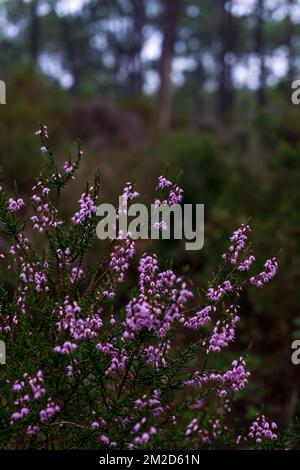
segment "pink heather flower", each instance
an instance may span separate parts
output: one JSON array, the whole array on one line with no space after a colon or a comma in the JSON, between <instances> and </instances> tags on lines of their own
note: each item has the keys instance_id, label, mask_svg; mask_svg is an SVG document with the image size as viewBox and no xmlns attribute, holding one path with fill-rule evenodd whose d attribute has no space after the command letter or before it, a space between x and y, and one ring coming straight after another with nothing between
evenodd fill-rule
<instances>
[{"instance_id":1,"label":"pink heather flower","mask_svg":"<svg viewBox=\"0 0 300 470\"><path fill-rule=\"evenodd\" d=\"M233 287L230 281L228 280L227 280L221 285L219 285L215 288L209 288L207 294L208 299L212 302L218 302L223 295L231 291L232 291Z\"/></svg>"},{"instance_id":2,"label":"pink heather flower","mask_svg":"<svg viewBox=\"0 0 300 470\"><path fill-rule=\"evenodd\" d=\"M218 386L217 395L222 398L226 397L229 391L237 392L245 388L249 378L250 374L246 369L246 365L244 360L241 356L238 361L236 360L233 361L230 369L223 373L219 372L210 372L201 374L197 371L191 379L184 382L185 385L197 386L201 388L204 384L209 383L214 383L219 384Z\"/></svg>"},{"instance_id":3,"label":"pink heather flower","mask_svg":"<svg viewBox=\"0 0 300 470\"><path fill-rule=\"evenodd\" d=\"M32 436L38 433L39 431L40 433L40 429L38 425L29 425L27 428L27 435Z\"/></svg>"},{"instance_id":4,"label":"pink heather flower","mask_svg":"<svg viewBox=\"0 0 300 470\"><path fill-rule=\"evenodd\" d=\"M63 262L68 265L71 261L71 250L72 249L68 248L63 249L65 250L59 249L56 250L57 256L58 259L60 260L59 267L61 267L63 266L62 262Z\"/></svg>"},{"instance_id":5,"label":"pink heather flower","mask_svg":"<svg viewBox=\"0 0 300 470\"><path fill-rule=\"evenodd\" d=\"M220 420L218 419L209 420L207 424L207 428L205 429L199 429L198 431L198 421L199 420L195 419L190 423L190 428L187 429L187 431L191 431L188 435L192 434L193 433L197 433L199 437L200 441L203 445L208 444L212 444L212 441L215 440L221 435L222 431ZM226 426L224 426L224 430L227 430Z\"/></svg>"},{"instance_id":6,"label":"pink heather flower","mask_svg":"<svg viewBox=\"0 0 300 470\"><path fill-rule=\"evenodd\" d=\"M238 315L236 315L237 310L238 306L236 307L231 306L231 308L226 310L227 316L232 308L233 312L229 317L222 320L218 320L215 326L207 348L207 353L214 352L219 352L223 349L229 345L229 343L234 341L235 339L236 324L238 323L240 319Z\"/></svg>"},{"instance_id":7,"label":"pink heather flower","mask_svg":"<svg viewBox=\"0 0 300 470\"><path fill-rule=\"evenodd\" d=\"M169 205L169 206L178 204L182 202L183 198L183 189L181 188L176 184L172 184L172 182L166 179L162 176L160 177L159 177L157 189L163 189L167 187L171 187L167 196L165 200L161 201L160 199L156 199L155 202L155 206L156 208L162 205Z\"/></svg>"},{"instance_id":8,"label":"pink heather flower","mask_svg":"<svg viewBox=\"0 0 300 470\"><path fill-rule=\"evenodd\" d=\"M139 265L139 284L140 290L139 295L131 300L126 307L126 318L125 322L127 328L123 335L123 338L132 338L135 331L139 331L144 328L155 333L159 337L164 337L170 329L173 322L181 320L181 315L185 305L192 296L191 291L187 289L186 284L170 270L159 273L158 263L156 255L150 255L144 254L141 259Z\"/></svg>"},{"instance_id":9,"label":"pink heather flower","mask_svg":"<svg viewBox=\"0 0 300 470\"><path fill-rule=\"evenodd\" d=\"M239 256L241 252L245 249L247 240L248 239L247 234L247 232L251 230L250 229L249 225L246 225L242 224L237 230L233 232L233 234L230 238L231 242L234 242L230 245L229 249L229 253L225 253L222 255L223 259L227 260L232 264L236 264Z\"/></svg>"},{"instance_id":10,"label":"pink heather flower","mask_svg":"<svg viewBox=\"0 0 300 470\"><path fill-rule=\"evenodd\" d=\"M46 146L41 146L40 149L41 153L47 153L47 151L48 151Z\"/></svg>"},{"instance_id":11,"label":"pink heather flower","mask_svg":"<svg viewBox=\"0 0 300 470\"><path fill-rule=\"evenodd\" d=\"M75 169L76 165L69 160L65 162L63 167L64 169L67 174L71 174Z\"/></svg>"},{"instance_id":12,"label":"pink heather flower","mask_svg":"<svg viewBox=\"0 0 300 470\"><path fill-rule=\"evenodd\" d=\"M154 224L154 228L158 230L166 231L167 229L167 225L165 221L160 221L162 222L155 222Z\"/></svg>"},{"instance_id":13,"label":"pink heather flower","mask_svg":"<svg viewBox=\"0 0 300 470\"><path fill-rule=\"evenodd\" d=\"M134 187L133 183L129 182L127 182L124 188L122 196L123 201L126 202L133 199L137 198L139 195L139 193L132 188Z\"/></svg>"},{"instance_id":14,"label":"pink heather flower","mask_svg":"<svg viewBox=\"0 0 300 470\"><path fill-rule=\"evenodd\" d=\"M172 185L172 182L168 180L163 176L160 176L158 179L158 187L159 189L163 189Z\"/></svg>"},{"instance_id":15,"label":"pink heather flower","mask_svg":"<svg viewBox=\"0 0 300 470\"><path fill-rule=\"evenodd\" d=\"M135 401L135 408L138 409L148 409L151 413L152 416L158 416L164 412L165 410L166 412L167 407L163 407L160 400L161 391L159 390L154 390L150 396L149 398L146 394L142 396L142 397ZM145 417L141 420L141 424L145 423L146 418Z\"/></svg>"},{"instance_id":16,"label":"pink heather flower","mask_svg":"<svg viewBox=\"0 0 300 470\"><path fill-rule=\"evenodd\" d=\"M121 236L119 236L110 254L109 259L109 268L115 273L115 277L110 279L108 283L107 287L102 293L103 296L109 299L113 299L115 296L114 281L118 284L122 283L124 281L126 272L129 267L129 263L130 259L134 256L136 250L136 246L134 241L129 238L124 238Z\"/></svg>"},{"instance_id":17,"label":"pink heather flower","mask_svg":"<svg viewBox=\"0 0 300 470\"><path fill-rule=\"evenodd\" d=\"M30 412L29 408L25 407L23 407L22 409L21 407L20 413L22 417L28 416L30 413Z\"/></svg>"},{"instance_id":18,"label":"pink heather flower","mask_svg":"<svg viewBox=\"0 0 300 470\"><path fill-rule=\"evenodd\" d=\"M34 132L36 133L33 133L37 136L42 136L47 139L49 138L47 125L41 125L41 128Z\"/></svg>"},{"instance_id":19,"label":"pink heather flower","mask_svg":"<svg viewBox=\"0 0 300 470\"><path fill-rule=\"evenodd\" d=\"M127 237L125 240L119 240L114 247L112 253L111 251L109 266L111 269L117 273L117 282L119 283L124 282L125 274L129 266L129 261L133 256L135 252L135 242Z\"/></svg>"},{"instance_id":20,"label":"pink heather flower","mask_svg":"<svg viewBox=\"0 0 300 470\"><path fill-rule=\"evenodd\" d=\"M197 329L201 328L211 321L211 317L210 315L211 313L216 311L216 307L214 307L209 305L203 308L192 317L185 321L184 325L189 328Z\"/></svg>"},{"instance_id":21,"label":"pink heather flower","mask_svg":"<svg viewBox=\"0 0 300 470\"><path fill-rule=\"evenodd\" d=\"M77 281L83 276L84 272L82 268L78 267L73 267L71 273L70 280L71 284L73 284Z\"/></svg>"},{"instance_id":22,"label":"pink heather flower","mask_svg":"<svg viewBox=\"0 0 300 470\"><path fill-rule=\"evenodd\" d=\"M134 192L134 187L133 183L129 182L127 182L123 190L122 196L121 197L121 201L120 205L117 210L117 219L121 219L122 214L127 214L128 208L128 202L138 197L139 193L135 191ZM118 234L118 235L117 239L121 241L130 238L128 232L127 234L120 230Z\"/></svg>"},{"instance_id":23,"label":"pink heather flower","mask_svg":"<svg viewBox=\"0 0 300 470\"><path fill-rule=\"evenodd\" d=\"M147 420L146 417L143 417L141 421L137 423L133 426L133 431L131 432L135 433L139 432L144 424L145 424Z\"/></svg>"},{"instance_id":24,"label":"pink heather flower","mask_svg":"<svg viewBox=\"0 0 300 470\"><path fill-rule=\"evenodd\" d=\"M51 419L54 415L60 411L60 409L59 405L58 405L53 402L51 398L49 398L47 403L46 408L42 409L39 414L40 418L40 421L43 423Z\"/></svg>"},{"instance_id":25,"label":"pink heather flower","mask_svg":"<svg viewBox=\"0 0 300 470\"><path fill-rule=\"evenodd\" d=\"M11 212L16 212L20 211L21 208L25 205L24 200L20 198L16 200L15 200L12 198L10 198L8 202L9 203L8 207Z\"/></svg>"},{"instance_id":26,"label":"pink heather flower","mask_svg":"<svg viewBox=\"0 0 300 470\"><path fill-rule=\"evenodd\" d=\"M179 185L174 185L171 190L168 197L168 205L174 205L178 204L182 202L183 198L182 193L183 195L183 189L178 186Z\"/></svg>"},{"instance_id":27,"label":"pink heather flower","mask_svg":"<svg viewBox=\"0 0 300 470\"><path fill-rule=\"evenodd\" d=\"M28 382L31 388L32 393L35 400L39 400L46 392L46 391L44 387L44 379L42 371L38 371L37 375L33 378L29 378Z\"/></svg>"},{"instance_id":28,"label":"pink heather flower","mask_svg":"<svg viewBox=\"0 0 300 470\"><path fill-rule=\"evenodd\" d=\"M78 363L79 362L75 359L74 358L66 368L66 374L69 378L70 377L74 376L74 368L76 368L76 371L78 375L81 375L81 371L76 367Z\"/></svg>"},{"instance_id":29,"label":"pink heather flower","mask_svg":"<svg viewBox=\"0 0 300 470\"><path fill-rule=\"evenodd\" d=\"M147 432L143 432L140 436L135 437L132 443L128 444L128 448L131 449L133 449L149 442L150 438L157 433L157 429L153 426L151 426L149 430Z\"/></svg>"},{"instance_id":30,"label":"pink heather flower","mask_svg":"<svg viewBox=\"0 0 300 470\"><path fill-rule=\"evenodd\" d=\"M64 355L68 355L72 353L77 347L77 345L68 341L61 346L58 346L54 347L53 351Z\"/></svg>"},{"instance_id":31,"label":"pink heather flower","mask_svg":"<svg viewBox=\"0 0 300 470\"><path fill-rule=\"evenodd\" d=\"M26 371L23 375L23 379L15 381L12 388L14 392L20 394L20 392L24 393L14 401L15 406L19 406L19 410L15 412L11 415L11 424L26 417L30 414L30 409L24 405L34 400L35 401L39 400L46 392L44 385L44 379L42 371L38 371L35 377L30 377ZM25 387L27 391L28 389L28 393L25 392Z\"/></svg>"},{"instance_id":32,"label":"pink heather flower","mask_svg":"<svg viewBox=\"0 0 300 470\"><path fill-rule=\"evenodd\" d=\"M80 200L79 199L80 206L80 210L77 212L75 214L72 218L73 223L78 225L82 225L96 213L97 207L90 193L93 189L91 186L88 193L86 192L82 194Z\"/></svg>"},{"instance_id":33,"label":"pink heather flower","mask_svg":"<svg viewBox=\"0 0 300 470\"><path fill-rule=\"evenodd\" d=\"M31 217L34 229L39 230L37 231L42 232L46 229L51 228L55 228L63 223L62 221L58 219L58 212L56 208L52 205L48 197L50 192L50 188L46 187L42 181L38 181L36 185L32 186L33 194L32 199L35 211L35 215Z\"/></svg>"},{"instance_id":34,"label":"pink heather flower","mask_svg":"<svg viewBox=\"0 0 300 470\"><path fill-rule=\"evenodd\" d=\"M161 347L156 347L152 345L150 345L146 346L143 352L143 357L147 363L153 365L158 370L162 367L167 367L168 363L164 356L170 348L170 341L167 341L165 345L165 349L163 351Z\"/></svg>"},{"instance_id":35,"label":"pink heather flower","mask_svg":"<svg viewBox=\"0 0 300 470\"><path fill-rule=\"evenodd\" d=\"M115 441L110 440L110 439L106 434L105 436L104 434L99 437L100 442L101 442L108 446L112 448L115 448L116 446L117 445Z\"/></svg>"},{"instance_id":36,"label":"pink heather flower","mask_svg":"<svg viewBox=\"0 0 300 470\"><path fill-rule=\"evenodd\" d=\"M198 400L197 400L188 407L192 410L201 410L205 405L205 401L200 399Z\"/></svg>"},{"instance_id":37,"label":"pink heather flower","mask_svg":"<svg viewBox=\"0 0 300 470\"><path fill-rule=\"evenodd\" d=\"M20 278L22 282L23 282L25 286L22 294L25 295L28 290L30 283L37 293L48 292L49 290L47 275L48 263L46 262L42 263L38 261L39 262L33 263L35 262L29 263L22 263L21 268Z\"/></svg>"},{"instance_id":38,"label":"pink heather flower","mask_svg":"<svg viewBox=\"0 0 300 470\"><path fill-rule=\"evenodd\" d=\"M62 177L61 173L57 172L59 173L53 173L51 176L52 180L55 182L59 181Z\"/></svg>"},{"instance_id":39,"label":"pink heather flower","mask_svg":"<svg viewBox=\"0 0 300 470\"><path fill-rule=\"evenodd\" d=\"M103 344L100 343L96 345L96 349L103 353L103 354L107 355L111 357L111 362L109 368L105 372L105 376L111 376L115 374L121 370L124 370L127 362L128 362L128 355L125 348L123 348L119 351L115 348L113 344L109 343Z\"/></svg>"},{"instance_id":40,"label":"pink heather flower","mask_svg":"<svg viewBox=\"0 0 300 470\"><path fill-rule=\"evenodd\" d=\"M244 260L239 264L237 269L242 272L244 271L248 271L255 260L255 257L252 255L249 256L249 257Z\"/></svg>"},{"instance_id":41,"label":"pink heather flower","mask_svg":"<svg viewBox=\"0 0 300 470\"><path fill-rule=\"evenodd\" d=\"M16 381L13 385L12 389L17 392L22 391L24 387L24 381L17 380L19 381Z\"/></svg>"},{"instance_id":42,"label":"pink heather flower","mask_svg":"<svg viewBox=\"0 0 300 470\"><path fill-rule=\"evenodd\" d=\"M72 339L76 340L80 340L97 336L97 335L103 324L99 314L99 311L84 318L80 318L81 309L79 305L76 301L71 301L66 296L63 306L60 306L58 310L58 317L59 319L56 325L59 332L63 332L68 331ZM62 347L58 345L55 349L55 352L59 352L62 354L68 354L78 346L67 341Z\"/></svg>"},{"instance_id":43,"label":"pink heather flower","mask_svg":"<svg viewBox=\"0 0 300 470\"><path fill-rule=\"evenodd\" d=\"M254 420L250 426L248 434L244 440L250 439L254 439L257 443L261 443L264 439L273 440L277 438L277 434L273 431L276 431L277 427L276 423L272 422L271 424L269 423L264 415L260 415Z\"/></svg>"},{"instance_id":44,"label":"pink heather flower","mask_svg":"<svg viewBox=\"0 0 300 470\"><path fill-rule=\"evenodd\" d=\"M188 437L190 434L195 433L199 430L199 420L196 418L194 418L188 425L185 432L185 437Z\"/></svg>"},{"instance_id":45,"label":"pink heather flower","mask_svg":"<svg viewBox=\"0 0 300 470\"><path fill-rule=\"evenodd\" d=\"M27 407L23 407L18 411L20 412L16 412L11 415L11 424L12 424L16 421L20 420L26 417L30 414L30 409Z\"/></svg>"},{"instance_id":46,"label":"pink heather flower","mask_svg":"<svg viewBox=\"0 0 300 470\"><path fill-rule=\"evenodd\" d=\"M256 286L257 287L262 287L275 277L277 273L278 269L278 262L276 258L272 258L267 260L264 265L266 269L257 276L252 277L250 278L250 282L251 284Z\"/></svg>"}]
</instances>

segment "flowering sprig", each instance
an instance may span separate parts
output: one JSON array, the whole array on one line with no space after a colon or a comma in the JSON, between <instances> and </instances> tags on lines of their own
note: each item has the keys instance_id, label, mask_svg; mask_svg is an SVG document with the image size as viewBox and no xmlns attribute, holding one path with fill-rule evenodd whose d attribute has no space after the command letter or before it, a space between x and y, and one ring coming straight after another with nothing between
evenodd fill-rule
<instances>
[{"instance_id":1,"label":"flowering sprig","mask_svg":"<svg viewBox=\"0 0 300 470\"><path fill-rule=\"evenodd\" d=\"M223 266L200 298L194 291L192 281L168 268L162 269L156 253L143 253L138 261L137 282L120 306L115 300L119 284L124 283L132 258L138 254L136 245L129 234L119 233L104 259L90 266L86 256L96 237L96 209L99 199L100 181L97 173L93 184L86 185L73 216L64 221L57 206L60 193L67 182L72 181L81 159L80 149L76 161L66 160L63 170L58 171L50 146L47 126L41 126L37 133L41 140L41 152L47 163L33 189L31 222L45 240L43 254L37 252L24 232L25 223L22 217L23 199L7 194L2 185L0 193L0 217L7 248L0 258L9 260L1 265L0 294L5 303L0 319L0 331L10 349L10 364L0 370L3 400L0 416L0 445L4 447L63 448L80 447L104 449L109 448L130 449L185 448L190 449L213 448L228 434L245 446L259 446L276 438L276 426L263 415L253 422L245 438L237 438L233 408L240 391L245 390L250 379L245 355L238 354L228 365L214 365L214 358L237 341L239 320L244 314L240 299L246 287L263 287L275 277L278 267L277 258L267 260L263 269L255 275L255 257L248 245L249 226L242 226L233 233L228 250L223 256ZM182 203L183 192L180 186L162 176L158 179L156 205ZM138 194L133 183L126 183L123 193L123 201L118 212L119 218ZM181 338L188 338L187 348L181 345ZM9 270L10 286L6 282L5 270Z\"/></svg>"}]
</instances>

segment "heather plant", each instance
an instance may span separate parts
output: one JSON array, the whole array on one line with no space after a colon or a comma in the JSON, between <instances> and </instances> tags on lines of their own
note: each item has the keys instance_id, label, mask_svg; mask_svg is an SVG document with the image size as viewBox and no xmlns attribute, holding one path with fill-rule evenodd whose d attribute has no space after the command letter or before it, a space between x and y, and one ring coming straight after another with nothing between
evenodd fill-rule
<instances>
[{"instance_id":1,"label":"heather plant","mask_svg":"<svg viewBox=\"0 0 300 470\"><path fill-rule=\"evenodd\" d=\"M241 391L247 387L250 375L247 365L247 351L236 355L235 359L221 367L215 359L235 343L240 317L245 314L239 306L245 287L262 288L277 274L278 262L276 258L267 259L262 269L255 268L255 257L249 240L250 226L243 225L234 231L217 271L207 288L196 287L183 273L177 275L168 265L162 268L156 254L152 252L142 254L137 265L137 284L133 286L123 306L117 301L119 285L124 282L130 264L137 255L137 243L128 234L120 233L104 258L91 265L86 261L92 243L97 243L96 228L98 221L96 211L100 198L100 178L97 172L92 185L87 184L80 198L78 208L70 220L63 220L59 208L65 186L75 179L83 153L78 145L76 157L65 162L62 170L58 169L50 146L47 127L42 125L36 133L41 140L41 156L44 160L43 168L32 189L30 217L22 216L30 212L29 203L16 195L8 195L2 182L0 194L0 213L2 237L0 286L1 306L0 329L7 353L6 365L1 365L0 448L36 449L166 449L261 448L276 440L277 425L264 414L260 414L248 425L236 419L234 408ZM155 205L182 203L183 193L181 187L162 176L157 181ZM33 228L45 239L45 249L38 253L28 235ZM122 198L128 203L139 196L133 183L126 183Z\"/></svg>"}]
</instances>

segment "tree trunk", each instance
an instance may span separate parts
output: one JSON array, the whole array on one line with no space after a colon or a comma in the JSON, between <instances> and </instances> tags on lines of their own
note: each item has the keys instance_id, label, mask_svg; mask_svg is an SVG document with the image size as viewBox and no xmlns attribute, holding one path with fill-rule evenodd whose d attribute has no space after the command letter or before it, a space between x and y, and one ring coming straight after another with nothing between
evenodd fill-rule
<instances>
[{"instance_id":1,"label":"tree trunk","mask_svg":"<svg viewBox=\"0 0 300 470\"><path fill-rule=\"evenodd\" d=\"M220 0L220 40L221 44L220 61L219 94L219 109L221 116L225 116L231 111L233 104L233 95L232 72L232 66L230 62L230 53L232 53L233 31L231 8L232 1Z\"/></svg>"},{"instance_id":2,"label":"tree trunk","mask_svg":"<svg viewBox=\"0 0 300 470\"><path fill-rule=\"evenodd\" d=\"M294 3L294 0L287 0L288 11L287 20L286 43L288 51L288 81L290 85L293 80L294 80L295 76L295 57L293 43L294 28L292 20L292 13L291 9ZM289 92L290 94L290 89Z\"/></svg>"},{"instance_id":3,"label":"tree trunk","mask_svg":"<svg viewBox=\"0 0 300 470\"><path fill-rule=\"evenodd\" d=\"M38 6L39 0L32 0L30 6L30 15L29 38L29 52L32 63L35 65L37 64L39 54L39 50L40 22L38 14Z\"/></svg>"},{"instance_id":4,"label":"tree trunk","mask_svg":"<svg viewBox=\"0 0 300 470\"><path fill-rule=\"evenodd\" d=\"M159 104L158 102L159 110L159 128L163 131L169 128L171 119L172 97L172 87L171 78L172 64L174 57L176 38L177 40L177 31L179 16L180 0L164 0L165 8L163 20L163 25L162 29L163 33L163 39L161 56L160 61L160 84L158 96Z\"/></svg>"},{"instance_id":5,"label":"tree trunk","mask_svg":"<svg viewBox=\"0 0 300 470\"><path fill-rule=\"evenodd\" d=\"M132 0L133 16L133 34L131 50L131 58L129 66L129 87L132 95L138 94L142 91L143 83L143 75L141 55L142 50L143 46L143 28L145 24L145 19L146 15L145 10L145 0Z\"/></svg>"},{"instance_id":6,"label":"tree trunk","mask_svg":"<svg viewBox=\"0 0 300 470\"><path fill-rule=\"evenodd\" d=\"M255 50L259 60L259 67L260 71L259 82L259 86L257 92L257 98L259 105L264 106L267 104L266 91L266 76L265 55L264 32L264 21L263 17L264 13L264 0L257 0L256 9L256 17L255 40L256 45Z\"/></svg>"},{"instance_id":7,"label":"tree trunk","mask_svg":"<svg viewBox=\"0 0 300 470\"><path fill-rule=\"evenodd\" d=\"M79 84L80 76L80 68L76 52L76 48L72 39L72 25L68 20L68 18L63 18L61 23L62 25L63 39L65 50L65 52L69 66L70 71L73 79L73 83L71 89L72 92L76 92L78 88Z\"/></svg>"}]
</instances>

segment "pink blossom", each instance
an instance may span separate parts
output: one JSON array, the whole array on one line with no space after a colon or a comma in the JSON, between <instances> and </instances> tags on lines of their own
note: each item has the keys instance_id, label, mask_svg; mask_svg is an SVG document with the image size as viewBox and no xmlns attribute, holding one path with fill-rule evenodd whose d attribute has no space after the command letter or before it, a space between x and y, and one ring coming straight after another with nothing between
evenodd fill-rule
<instances>
[{"instance_id":1,"label":"pink blossom","mask_svg":"<svg viewBox=\"0 0 300 470\"><path fill-rule=\"evenodd\" d=\"M9 203L8 207L11 212L16 212L20 211L21 208L25 205L24 200L20 198L16 200L11 198L10 198L8 202Z\"/></svg>"}]
</instances>

